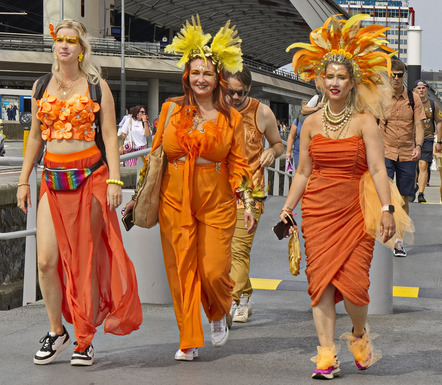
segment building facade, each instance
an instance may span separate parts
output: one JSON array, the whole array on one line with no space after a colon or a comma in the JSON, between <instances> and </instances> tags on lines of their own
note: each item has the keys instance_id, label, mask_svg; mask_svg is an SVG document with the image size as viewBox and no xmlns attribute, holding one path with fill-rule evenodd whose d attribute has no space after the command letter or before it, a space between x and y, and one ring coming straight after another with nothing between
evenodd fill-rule
<instances>
[{"instance_id":1,"label":"building facade","mask_svg":"<svg viewBox=\"0 0 442 385\"><path fill-rule=\"evenodd\" d=\"M356 14L369 14L371 18L364 20L362 25L375 24L383 25L391 27L386 33L390 47L398 51L397 56L402 62L407 63L408 44L407 33L410 24L410 20L412 9L408 7L408 1L388 1L366 0L336 0L334 1L352 16Z\"/></svg>"}]
</instances>

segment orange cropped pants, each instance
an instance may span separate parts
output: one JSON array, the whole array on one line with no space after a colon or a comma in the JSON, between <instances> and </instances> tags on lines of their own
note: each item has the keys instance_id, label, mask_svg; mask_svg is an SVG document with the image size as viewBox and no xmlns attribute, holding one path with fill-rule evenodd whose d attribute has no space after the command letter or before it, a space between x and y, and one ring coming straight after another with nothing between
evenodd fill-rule
<instances>
[{"instance_id":1,"label":"orange cropped pants","mask_svg":"<svg viewBox=\"0 0 442 385\"><path fill-rule=\"evenodd\" d=\"M201 316L201 303L209 321L218 321L230 311L234 282L229 276L231 261L231 244L236 222L236 202L229 179L228 169L225 163L195 164L192 177L193 192L189 202L191 209L191 226L181 227L183 201L184 169L184 162L168 163L162 182L161 198L159 210L159 221L164 259L177 322L180 333L180 349L184 349L204 346L204 337Z\"/></svg>"}]
</instances>

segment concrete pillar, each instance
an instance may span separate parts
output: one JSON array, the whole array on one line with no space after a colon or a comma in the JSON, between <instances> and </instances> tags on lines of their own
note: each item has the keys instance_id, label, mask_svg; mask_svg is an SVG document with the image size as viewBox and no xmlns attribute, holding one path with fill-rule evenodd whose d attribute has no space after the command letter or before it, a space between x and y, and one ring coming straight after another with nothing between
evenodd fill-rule
<instances>
[{"instance_id":1,"label":"concrete pillar","mask_svg":"<svg viewBox=\"0 0 442 385\"><path fill-rule=\"evenodd\" d=\"M408 58L407 62L408 72L408 89L412 89L413 85L415 81L421 79L421 69L422 47L422 31L421 27L417 26L410 26L408 30Z\"/></svg>"},{"instance_id":2,"label":"concrete pillar","mask_svg":"<svg viewBox=\"0 0 442 385\"><path fill-rule=\"evenodd\" d=\"M369 314L391 314L393 311L393 258L394 258L392 250L386 247L381 242L375 241L374 254L370 271L370 280L371 282L369 290L370 299Z\"/></svg>"},{"instance_id":3,"label":"concrete pillar","mask_svg":"<svg viewBox=\"0 0 442 385\"><path fill-rule=\"evenodd\" d=\"M375 244L370 272L370 286L369 290L370 302L368 310L368 314L391 314L393 310L393 255L392 251L376 240ZM336 305L336 310L338 314L347 314L342 301Z\"/></svg>"},{"instance_id":4,"label":"concrete pillar","mask_svg":"<svg viewBox=\"0 0 442 385\"><path fill-rule=\"evenodd\" d=\"M124 246L127 253L134 265L137 277L139 296L142 303L157 304L171 304L172 302L166 274L165 270L160 237L159 225L149 229L142 228L135 226L129 231L126 231L121 221L121 210L117 210ZM123 189L123 202L129 202L134 190Z\"/></svg>"},{"instance_id":5,"label":"concrete pillar","mask_svg":"<svg viewBox=\"0 0 442 385\"><path fill-rule=\"evenodd\" d=\"M148 99L147 114L148 112L150 122L151 122L158 116L159 112L159 79L157 78L153 78L148 80Z\"/></svg>"}]
</instances>

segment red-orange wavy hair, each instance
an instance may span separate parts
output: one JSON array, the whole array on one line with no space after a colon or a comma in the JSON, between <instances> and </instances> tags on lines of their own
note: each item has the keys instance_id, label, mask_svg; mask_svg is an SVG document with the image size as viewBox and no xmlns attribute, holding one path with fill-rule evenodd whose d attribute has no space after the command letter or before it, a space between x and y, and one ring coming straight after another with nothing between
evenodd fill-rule
<instances>
[{"instance_id":1,"label":"red-orange wavy hair","mask_svg":"<svg viewBox=\"0 0 442 385\"><path fill-rule=\"evenodd\" d=\"M227 84L226 77L222 69L217 75L217 79L216 86L213 92L212 99L214 107L218 111L226 117L230 125L231 113L231 106L227 102ZM175 97L171 98L170 100L182 106L182 107L190 105L191 106L195 106L198 110L199 108L190 85L189 77L190 73L190 62L187 62L185 66L182 78L182 82L184 94L183 96Z\"/></svg>"}]
</instances>

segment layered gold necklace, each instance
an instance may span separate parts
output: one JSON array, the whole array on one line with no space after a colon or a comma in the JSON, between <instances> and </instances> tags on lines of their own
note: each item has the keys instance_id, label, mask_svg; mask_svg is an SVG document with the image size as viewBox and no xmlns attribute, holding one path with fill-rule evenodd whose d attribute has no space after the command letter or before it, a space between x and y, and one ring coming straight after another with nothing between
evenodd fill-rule
<instances>
[{"instance_id":1,"label":"layered gold necklace","mask_svg":"<svg viewBox=\"0 0 442 385\"><path fill-rule=\"evenodd\" d=\"M342 134L347 132L348 126L351 119L352 113L351 107L347 106L339 113L335 114L330 110L328 101L323 107L322 120L325 133L328 138L330 138L329 131L337 133L336 139L340 138Z\"/></svg>"},{"instance_id":2,"label":"layered gold necklace","mask_svg":"<svg viewBox=\"0 0 442 385\"><path fill-rule=\"evenodd\" d=\"M70 94L70 93L76 84L80 77L79 75L75 80L71 81L66 84L61 81L59 83L59 88L62 92L64 97L65 97Z\"/></svg>"}]
</instances>

